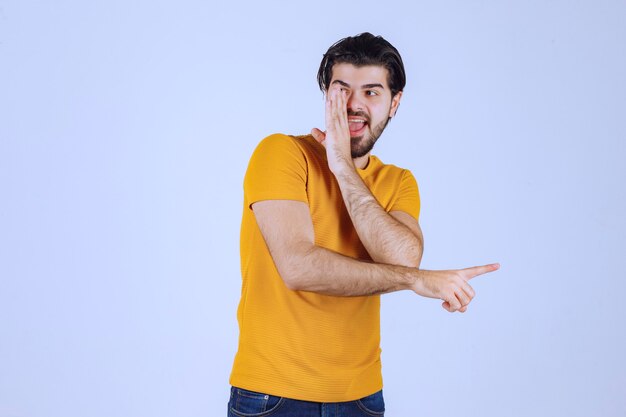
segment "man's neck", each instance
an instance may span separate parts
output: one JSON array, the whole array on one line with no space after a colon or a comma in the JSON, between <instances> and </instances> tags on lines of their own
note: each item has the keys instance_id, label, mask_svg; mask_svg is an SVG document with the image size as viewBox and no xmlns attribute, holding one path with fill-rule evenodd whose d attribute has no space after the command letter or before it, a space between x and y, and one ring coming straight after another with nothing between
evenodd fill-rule
<instances>
[{"instance_id":1,"label":"man's neck","mask_svg":"<svg viewBox=\"0 0 626 417\"><path fill-rule=\"evenodd\" d=\"M370 155L369 153L361 157L355 158L353 158L353 161L356 168L361 169L365 169L367 166L369 162Z\"/></svg>"}]
</instances>

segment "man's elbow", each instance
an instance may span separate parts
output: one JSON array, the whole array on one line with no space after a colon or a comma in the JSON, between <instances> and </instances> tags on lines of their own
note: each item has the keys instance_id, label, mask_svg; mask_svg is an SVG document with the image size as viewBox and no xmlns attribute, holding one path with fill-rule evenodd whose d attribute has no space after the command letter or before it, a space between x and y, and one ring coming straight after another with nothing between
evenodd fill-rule
<instances>
[{"instance_id":1,"label":"man's elbow","mask_svg":"<svg viewBox=\"0 0 626 417\"><path fill-rule=\"evenodd\" d=\"M421 262L421 256L407 256L400 262L403 262L399 265L403 266L419 269Z\"/></svg>"},{"instance_id":2,"label":"man's elbow","mask_svg":"<svg viewBox=\"0 0 626 417\"><path fill-rule=\"evenodd\" d=\"M406 266L413 268L419 269L421 263L423 252L423 243L422 239L419 239L419 244L411 247L411 249L406 252L404 256L406 264Z\"/></svg>"},{"instance_id":3,"label":"man's elbow","mask_svg":"<svg viewBox=\"0 0 626 417\"><path fill-rule=\"evenodd\" d=\"M411 252L400 253L396 254L396 255L391 263L396 265L419 269L421 263L422 255L421 251L409 251Z\"/></svg>"},{"instance_id":4,"label":"man's elbow","mask_svg":"<svg viewBox=\"0 0 626 417\"><path fill-rule=\"evenodd\" d=\"M304 289L300 281L292 279L289 279L283 278L283 281L288 289L292 291L301 291Z\"/></svg>"},{"instance_id":5,"label":"man's elbow","mask_svg":"<svg viewBox=\"0 0 626 417\"><path fill-rule=\"evenodd\" d=\"M279 273L285 285L289 290L294 291L299 291L306 290L305 279L301 269L296 266L289 266L291 267L284 268Z\"/></svg>"},{"instance_id":6,"label":"man's elbow","mask_svg":"<svg viewBox=\"0 0 626 417\"><path fill-rule=\"evenodd\" d=\"M293 251L284 259L276 265L280 276L288 289L294 291L301 291L307 289L306 284L310 279L310 270L307 266L308 262L308 256L314 249L310 244L305 247L304 246Z\"/></svg>"},{"instance_id":7,"label":"man's elbow","mask_svg":"<svg viewBox=\"0 0 626 417\"><path fill-rule=\"evenodd\" d=\"M370 255L373 262L380 264L384 264L400 266L418 269L421 263L421 254L413 253L408 253L388 253L384 255Z\"/></svg>"}]
</instances>

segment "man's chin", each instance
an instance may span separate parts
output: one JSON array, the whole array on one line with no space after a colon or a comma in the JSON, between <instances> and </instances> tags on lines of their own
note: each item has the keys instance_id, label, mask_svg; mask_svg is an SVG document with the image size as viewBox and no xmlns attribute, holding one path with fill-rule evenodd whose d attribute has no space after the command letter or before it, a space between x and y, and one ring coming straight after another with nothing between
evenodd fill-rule
<instances>
[{"instance_id":1,"label":"man's chin","mask_svg":"<svg viewBox=\"0 0 626 417\"><path fill-rule=\"evenodd\" d=\"M370 143L363 143L365 134L357 137L351 137L351 155L353 159L361 157L366 155L372 150L374 143L368 144Z\"/></svg>"},{"instance_id":2,"label":"man's chin","mask_svg":"<svg viewBox=\"0 0 626 417\"><path fill-rule=\"evenodd\" d=\"M372 150L373 146L372 147L364 148L361 147L357 148L352 148L351 151L351 157L354 159L362 157L366 155Z\"/></svg>"}]
</instances>

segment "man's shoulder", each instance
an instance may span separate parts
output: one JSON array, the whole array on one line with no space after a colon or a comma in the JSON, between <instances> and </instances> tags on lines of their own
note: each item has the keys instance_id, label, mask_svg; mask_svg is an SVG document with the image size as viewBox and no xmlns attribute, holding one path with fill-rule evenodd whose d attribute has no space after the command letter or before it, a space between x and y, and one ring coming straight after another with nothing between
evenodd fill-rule
<instances>
[{"instance_id":1,"label":"man's shoulder","mask_svg":"<svg viewBox=\"0 0 626 417\"><path fill-rule=\"evenodd\" d=\"M314 143L317 143L314 138L310 135L292 135L281 133L274 133L267 136L260 141L259 146L263 145L276 146L293 146L306 147L310 146Z\"/></svg>"},{"instance_id":2,"label":"man's shoulder","mask_svg":"<svg viewBox=\"0 0 626 417\"><path fill-rule=\"evenodd\" d=\"M368 166L365 170L371 170L372 172L381 171L389 173L393 173L397 175L409 175L412 173L409 169L397 166L398 165L388 163L384 163L380 158L375 155L370 155L370 160Z\"/></svg>"},{"instance_id":3,"label":"man's shoulder","mask_svg":"<svg viewBox=\"0 0 626 417\"><path fill-rule=\"evenodd\" d=\"M282 133L274 133L262 139L257 146L255 152L257 154L281 155L286 156L290 155L293 157L302 157L306 159L321 157L325 156L325 152L323 146L316 141L311 135L290 135Z\"/></svg>"}]
</instances>

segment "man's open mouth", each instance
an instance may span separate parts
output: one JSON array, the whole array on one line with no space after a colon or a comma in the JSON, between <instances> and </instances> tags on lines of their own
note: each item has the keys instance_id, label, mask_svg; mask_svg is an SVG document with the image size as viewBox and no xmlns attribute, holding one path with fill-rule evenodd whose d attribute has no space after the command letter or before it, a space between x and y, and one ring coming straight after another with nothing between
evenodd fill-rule
<instances>
[{"instance_id":1,"label":"man's open mouth","mask_svg":"<svg viewBox=\"0 0 626 417\"><path fill-rule=\"evenodd\" d=\"M349 129L352 136L360 134L366 127L367 125L367 121L365 118L359 117L348 117Z\"/></svg>"}]
</instances>

